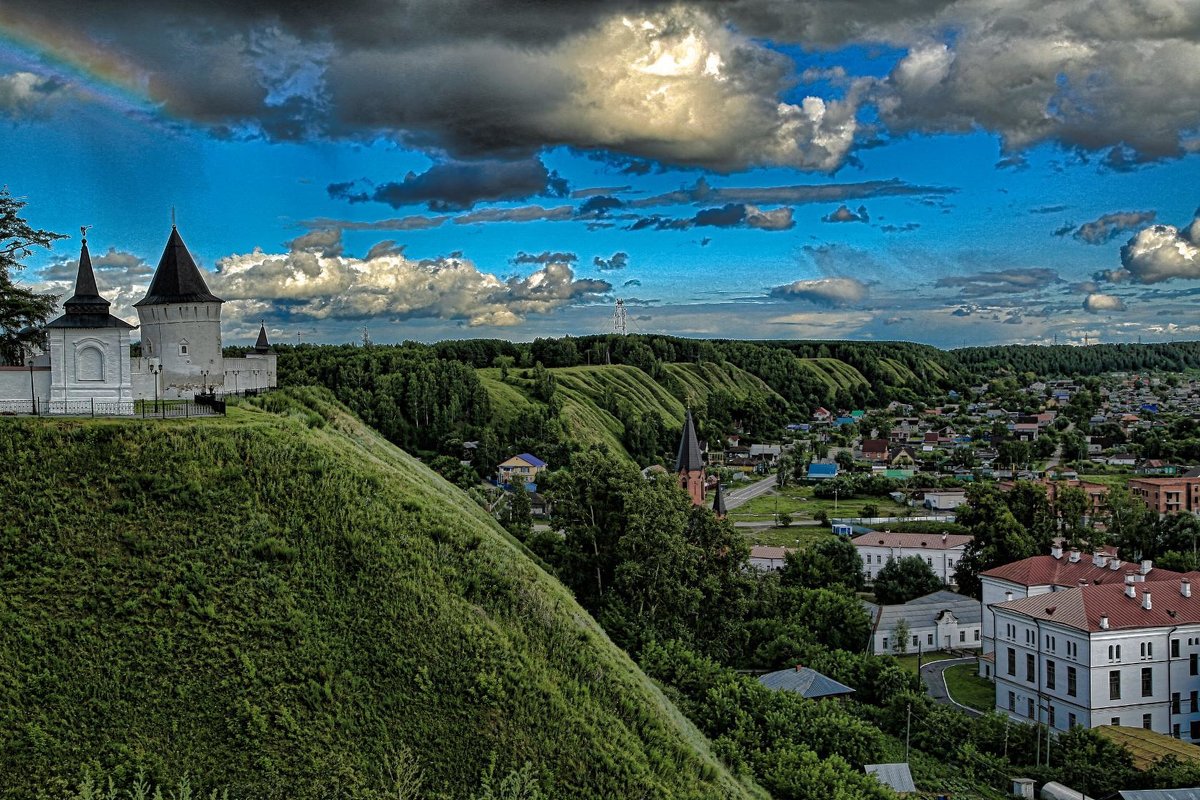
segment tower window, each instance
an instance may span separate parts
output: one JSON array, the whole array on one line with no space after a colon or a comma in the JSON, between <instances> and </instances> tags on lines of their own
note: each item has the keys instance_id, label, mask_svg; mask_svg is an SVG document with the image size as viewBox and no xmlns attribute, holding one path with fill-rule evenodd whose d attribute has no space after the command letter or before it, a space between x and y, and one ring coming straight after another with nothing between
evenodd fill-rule
<instances>
[{"instance_id":1,"label":"tower window","mask_svg":"<svg viewBox=\"0 0 1200 800\"><path fill-rule=\"evenodd\" d=\"M185 356L189 354L189 343L185 340L180 342L179 347L179 355Z\"/></svg>"}]
</instances>

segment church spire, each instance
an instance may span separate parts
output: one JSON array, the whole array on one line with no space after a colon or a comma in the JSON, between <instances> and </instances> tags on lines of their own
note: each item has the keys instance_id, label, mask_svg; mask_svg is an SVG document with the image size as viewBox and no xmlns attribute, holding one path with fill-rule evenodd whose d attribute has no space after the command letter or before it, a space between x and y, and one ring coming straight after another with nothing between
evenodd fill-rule
<instances>
[{"instance_id":1,"label":"church spire","mask_svg":"<svg viewBox=\"0 0 1200 800\"><path fill-rule=\"evenodd\" d=\"M259 354L267 354L273 352L267 336L264 322L260 321L260 330L254 348L255 352Z\"/></svg>"},{"instance_id":2,"label":"church spire","mask_svg":"<svg viewBox=\"0 0 1200 800\"><path fill-rule=\"evenodd\" d=\"M219 303L224 302L211 293L199 269L174 224L169 238L146 295L134 306L194 303Z\"/></svg>"},{"instance_id":3,"label":"church spire","mask_svg":"<svg viewBox=\"0 0 1200 800\"><path fill-rule=\"evenodd\" d=\"M689 471L703 469L704 464L694 426L692 414L688 407L677 456L676 472L681 473Z\"/></svg>"},{"instance_id":4,"label":"church spire","mask_svg":"<svg viewBox=\"0 0 1200 800\"><path fill-rule=\"evenodd\" d=\"M81 226L81 231L84 235L82 240L74 295L63 304L67 313L83 313L88 314L99 313L108 314L110 303L99 295L96 281L87 244L86 233L88 226Z\"/></svg>"},{"instance_id":5,"label":"church spire","mask_svg":"<svg viewBox=\"0 0 1200 800\"><path fill-rule=\"evenodd\" d=\"M727 516L727 508L722 485L718 482L716 489L714 502L712 508L717 517L723 519Z\"/></svg>"}]
</instances>

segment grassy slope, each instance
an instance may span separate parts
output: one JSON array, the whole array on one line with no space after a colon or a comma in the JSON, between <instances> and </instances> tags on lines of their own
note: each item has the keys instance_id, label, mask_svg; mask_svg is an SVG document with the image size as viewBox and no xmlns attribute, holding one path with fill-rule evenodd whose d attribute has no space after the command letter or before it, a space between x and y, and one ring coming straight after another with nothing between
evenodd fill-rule
<instances>
[{"instance_id":1,"label":"grassy slope","mask_svg":"<svg viewBox=\"0 0 1200 800\"><path fill-rule=\"evenodd\" d=\"M723 387L738 395L752 390L767 393L772 391L760 380L734 365L706 363L702 364L666 364L666 387L637 368L623 365L585 366L551 369L557 385L557 393L563 403L561 416L575 440L584 445L602 445L619 454L625 453L622 443L624 428L620 420L599 405L606 389L638 410L659 415L668 427L678 428L682 423L687 401L701 405L713 389ZM501 381L499 369L478 369L478 374L490 395L497 414L509 418L538 403L530 397L532 381L521 378L524 370L511 370L508 382Z\"/></svg>"},{"instance_id":2,"label":"grassy slope","mask_svg":"<svg viewBox=\"0 0 1200 800\"><path fill-rule=\"evenodd\" d=\"M807 359L799 359L802 364L833 389L849 389L856 385L865 385L869 382L856 368L840 360L831 358L809 358Z\"/></svg>"},{"instance_id":3,"label":"grassy slope","mask_svg":"<svg viewBox=\"0 0 1200 800\"><path fill-rule=\"evenodd\" d=\"M139 764L167 781L189 772L195 784L226 786L238 797L377 797L408 755L422 768L428 797L469 797L492 754L501 773L530 760L551 797L739 797L755 792L735 782L709 753L706 742L555 581L543 573L464 495L318 395L287 392L268 399L291 406L288 415L238 407L227 419L180 422L0 420L0 508L0 745L0 797L28 796L60 777L74 781L82 764L112 770Z\"/></svg>"}]
</instances>

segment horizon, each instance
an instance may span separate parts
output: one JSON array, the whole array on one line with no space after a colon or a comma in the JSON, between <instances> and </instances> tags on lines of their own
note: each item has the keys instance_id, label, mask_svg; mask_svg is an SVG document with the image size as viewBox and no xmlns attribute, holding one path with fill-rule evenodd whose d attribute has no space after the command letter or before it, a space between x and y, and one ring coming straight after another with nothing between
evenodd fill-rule
<instances>
[{"instance_id":1,"label":"horizon","mask_svg":"<svg viewBox=\"0 0 1200 800\"><path fill-rule=\"evenodd\" d=\"M53 0L11 4L0 12L0 125L9 155L5 180L33 226L68 232L86 224L99 287L124 319L145 290L177 210L181 232L215 294L226 299L224 328L231 339L251 338L262 318L273 340L355 341L365 325L376 343L482 338L513 340L610 332L614 301L625 300L629 333L754 340L904 341L952 349L997 344L1166 343L1200 338L1194 307L1200 286L1200 112L1171 99L1200 93L1200 29L1185 8L1151 15L1115 2L984 8L959 0L902 8L799 4L781 12L769 3L583 6L533 12L520 5L389 13L354 3L321 12L291 7L217 10L185 0L164 7L102 1L81 8ZM43 291L69 294L79 242L74 237L28 258L21 279Z\"/></svg>"}]
</instances>

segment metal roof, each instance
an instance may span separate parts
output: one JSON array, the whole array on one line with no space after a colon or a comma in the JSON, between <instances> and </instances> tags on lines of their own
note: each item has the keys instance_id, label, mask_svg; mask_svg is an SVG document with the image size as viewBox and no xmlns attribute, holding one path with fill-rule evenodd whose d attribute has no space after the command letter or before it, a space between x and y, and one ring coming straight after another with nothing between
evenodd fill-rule
<instances>
[{"instance_id":1,"label":"metal roof","mask_svg":"<svg viewBox=\"0 0 1200 800\"><path fill-rule=\"evenodd\" d=\"M913 549L943 550L964 547L973 540L973 535L956 534L898 533L873 531L858 536L851 540L856 547L895 547Z\"/></svg>"},{"instance_id":2,"label":"metal roof","mask_svg":"<svg viewBox=\"0 0 1200 800\"><path fill-rule=\"evenodd\" d=\"M74 295L64 303L64 314L44 326L49 329L73 328L78 329L118 328L132 329L136 327L108 313L111 303L99 295L87 245L87 240L83 237Z\"/></svg>"},{"instance_id":3,"label":"metal roof","mask_svg":"<svg viewBox=\"0 0 1200 800\"><path fill-rule=\"evenodd\" d=\"M1171 789L1124 790L1117 792L1123 800L1200 800L1200 788L1177 788Z\"/></svg>"},{"instance_id":4,"label":"metal roof","mask_svg":"<svg viewBox=\"0 0 1200 800\"><path fill-rule=\"evenodd\" d=\"M999 579L1026 586L1049 585L1076 587L1081 579L1100 584L1112 583L1123 584L1127 569L1139 570L1138 562L1116 562L1117 568L1113 569L1113 559L1106 559L1103 565L1096 565L1090 555L1081 554L1079 561L1072 562L1065 553L1060 559L1049 555L1035 556L984 571L979 575ZM1145 582L1178 579L1183 577L1180 573L1153 567L1145 576Z\"/></svg>"},{"instance_id":5,"label":"metal roof","mask_svg":"<svg viewBox=\"0 0 1200 800\"><path fill-rule=\"evenodd\" d=\"M170 236L145 297L138 301L135 306L201 302L224 302L210 292L202 275L176 228L173 225Z\"/></svg>"},{"instance_id":6,"label":"metal roof","mask_svg":"<svg viewBox=\"0 0 1200 800\"><path fill-rule=\"evenodd\" d=\"M796 692L809 699L852 694L855 690L810 668L797 666L799 667L768 673L759 677L759 682L768 688L779 691L791 691Z\"/></svg>"},{"instance_id":7,"label":"metal roof","mask_svg":"<svg viewBox=\"0 0 1200 800\"><path fill-rule=\"evenodd\" d=\"M864 769L867 774L875 775L880 782L897 792L908 793L917 792L908 763L892 763L890 764L876 764L864 765Z\"/></svg>"},{"instance_id":8,"label":"metal roof","mask_svg":"<svg viewBox=\"0 0 1200 800\"><path fill-rule=\"evenodd\" d=\"M939 618L945 611L951 612L960 625L973 625L980 624L982 619L982 607L980 602L969 597L952 592L942 590L912 600L904 604L881 606L864 602L870 616L878 618L875 627L877 631L892 631L899 620L904 618L910 629L923 628L936 625Z\"/></svg>"}]
</instances>

